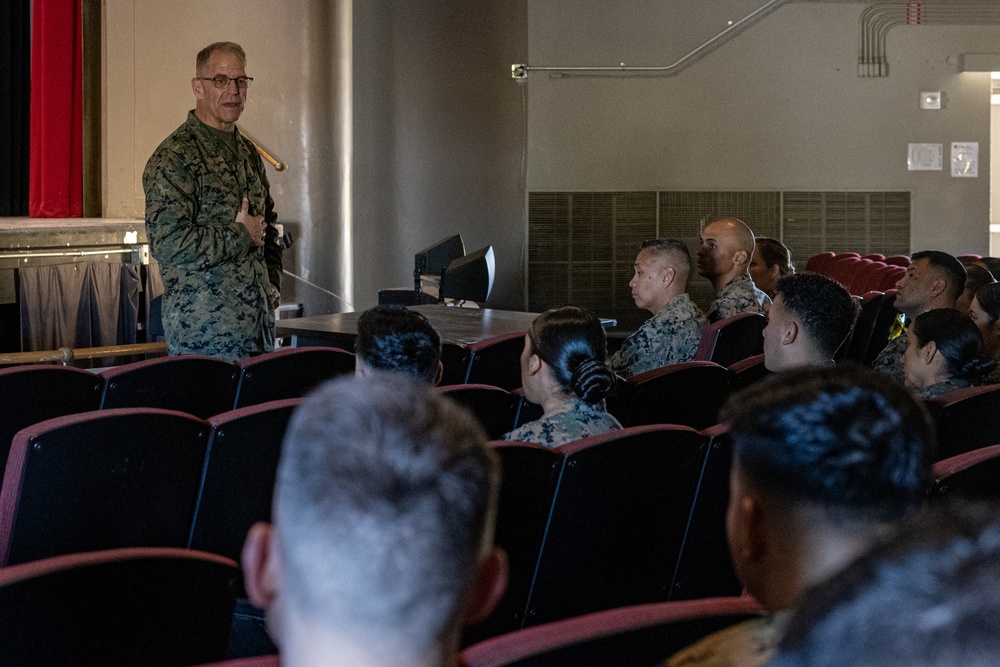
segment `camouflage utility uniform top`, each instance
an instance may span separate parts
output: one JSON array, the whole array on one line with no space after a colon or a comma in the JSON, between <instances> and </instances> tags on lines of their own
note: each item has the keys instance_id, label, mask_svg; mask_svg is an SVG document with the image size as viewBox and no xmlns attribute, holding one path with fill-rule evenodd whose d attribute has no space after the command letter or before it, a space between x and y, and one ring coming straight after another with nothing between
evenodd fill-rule
<instances>
[{"instance_id":1,"label":"camouflage utility uniform top","mask_svg":"<svg viewBox=\"0 0 1000 667\"><path fill-rule=\"evenodd\" d=\"M160 144L147 163L142 177L146 198L146 228L152 254L159 264L164 284L162 319L170 354L206 354L230 361L273 348L274 314L270 304L269 282L280 288L281 250L277 243L276 217L262 160L253 146L237 132L229 143L225 134L202 123L191 111L186 122ZM249 201L250 215L264 215L266 224L264 248L255 248L244 225L234 220L245 196Z\"/></svg>"},{"instance_id":2,"label":"camouflage utility uniform top","mask_svg":"<svg viewBox=\"0 0 1000 667\"><path fill-rule=\"evenodd\" d=\"M596 404L591 404L574 397L564 401L556 411L537 420L526 424L502 436L502 440L529 442L553 448L581 438L602 434L621 429L621 423L606 411L602 401Z\"/></svg>"},{"instance_id":3,"label":"camouflage utility uniform top","mask_svg":"<svg viewBox=\"0 0 1000 667\"><path fill-rule=\"evenodd\" d=\"M918 398L929 399L934 398L955 390L967 388L972 385L968 380L954 378L931 385L922 389L917 392Z\"/></svg>"},{"instance_id":4,"label":"camouflage utility uniform top","mask_svg":"<svg viewBox=\"0 0 1000 667\"><path fill-rule=\"evenodd\" d=\"M708 320L713 323L729 318L742 313L765 313L770 306L771 300L766 293L756 287L750 277L746 275L740 275L733 279L722 288L718 293L708 312Z\"/></svg>"},{"instance_id":5,"label":"camouflage utility uniform top","mask_svg":"<svg viewBox=\"0 0 1000 667\"><path fill-rule=\"evenodd\" d=\"M887 344L878 355L872 364L872 368L890 377L894 380L900 383L904 383L904 375L903 358L907 345L907 336L902 334L891 340Z\"/></svg>"},{"instance_id":6,"label":"camouflage utility uniform top","mask_svg":"<svg viewBox=\"0 0 1000 667\"><path fill-rule=\"evenodd\" d=\"M692 645L678 652L668 659L661 667L760 667L773 657L792 612L784 611L768 616L747 620L711 634Z\"/></svg>"},{"instance_id":7,"label":"camouflage utility uniform top","mask_svg":"<svg viewBox=\"0 0 1000 667\"><path fill-rule=\"evenodd\" d=\"M610 356L609 365L612 370L626 378L667 365L689 361L695 357L706 319L700 310L691 300L688 294L684 293L675 297L623 342L621 349Z\"/></svg>"}]
</instances>

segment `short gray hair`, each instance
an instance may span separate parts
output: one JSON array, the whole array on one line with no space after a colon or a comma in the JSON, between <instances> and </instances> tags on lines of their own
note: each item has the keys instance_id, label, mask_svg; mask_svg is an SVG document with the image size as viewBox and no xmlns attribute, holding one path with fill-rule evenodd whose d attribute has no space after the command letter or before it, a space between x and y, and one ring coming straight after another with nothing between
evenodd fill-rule
<instances>
[{"instance_id":1,"label":"short gray hair","mask_svg":"<svg viewBox=\"0 0 1000 667\"><path fill-rule=\"evenodd\" d=\"M300 403L285 435L275 491L275 523L290 602L316 621L347 631L376 634L385 642L399 641L415 650L431 647L455 625L482 557L491 546L500 465L479 424L471 414L421 381L400 373L375 373L367 378L344 377L327 382Z\"/></svg>"}]
</instances>

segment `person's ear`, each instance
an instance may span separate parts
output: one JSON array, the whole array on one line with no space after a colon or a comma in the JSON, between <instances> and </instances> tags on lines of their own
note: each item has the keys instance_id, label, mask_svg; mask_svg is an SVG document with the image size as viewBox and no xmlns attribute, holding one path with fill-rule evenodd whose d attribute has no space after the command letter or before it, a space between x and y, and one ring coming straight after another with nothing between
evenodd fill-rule
<instances>
[{"instance_id":1,"label":"person's ear","mask_svg":"<svg viewBox=\"0 0 1000 667\"><path fill-rule=\"evenodd\" d=\"M768 268L768 272L771 277L775 282L782 276L780 275L781 269L777 263Z\"/></svg>"},{"instance_id":2,"label":"person's ear","mask_svg":"<svg viewBox=\"0 0 1000 667\"><path fill-rule=\"evenodd\" d=\"M936 342L932 340L927 343L924 347L920 349L920 355L924 363L930 365L934 360L935 356L938 352Z\"/></svg>"},{"instance_id":3,"label":"person's ear","mask_svg":"<svg viewBox=\"0 0 1000 667\"><path fill-rule=\"evenodd\" d=\"M243 570L245 587L250 601L256 607L267 610L277 595L277 570L279 566L273 546L274 533L273 525L265 522L257 522L249 530L241 555L241 566Z\"/></svg>"},{"instance_id":4,"label":"person's ear","mask_svg":"<svg viewBox=\"0 0 1000 667\"><path fill-rule=\"evenodd\" d=\"M739 250L733 255L734 266L738 266L745 265L749 264L750 256L748 252L744 250Z\"/></svg>"},{"instance_id":5,"label":"person's ear","mask_svg":"<svg viewBox=\"0 0 1000 667\"><path fill-rule=\"evenodd\" d=\"M537 374L541 369L542 365L542 361L540 357L536 354L532 353L529 357L527 362L527 366L528 374L532 376Z\"/></svg>"},{"instance_id":6,"label":"person's ear","mask_svg":"<svg viewBox=\"0 0 1000 667\"><path fill-rule=\"evenodd\" d=\"M203 84L205 83L196 77L191 79L192 89L194 94L197 100L201 100L204 99Z\"/></svg>"},{"instance_id":7,"label":"person's ear","mask_svg":"<svg viewBox=\"0 0 1000 667\"><path fill-rule=\"evenodd\" d=\"M506 590L509 578L508 562L506 553L500 547L494 547L481 563L471 590L464 617L464 625L470 625L486 619L499 602Z\"/></svg>"},{"instance_id":8,"label":"person's ear","mask_svg":"<svg viewBox=\"0 0 1000 667\"><path fill-rule=\"evenodd\" d=\"M444 369L443 362L439 361L437 365L437 368L434 380L433 382L434 386L439 386L443 376Z\"/></svg>"},{"instance_id":9,"label":"person's ear","mask_svg":"<svg viewBox=\"0 0 1000 667\"><path fill-rule=\"evenodd\" d=\"M760 499L752 495L745 495L738 500L737 528L741 533L739 557L743 563L751 564L760 561L767 553L767 535L763 509Z\"/></svg>"},{"instance_id":10,"label":"person's ear","mask_svg":"<svg viewBox=\"0 0 1000 667\"><path fill-rule=\"evenodd\" d=\"M664 287L669 287L674 281L676 277L676 270L673 266L669 266L664 269L663 274L663 278L662 282Z\"/></svg>"},{"instance_id":11,"label":"person's ear","mask_svg":"<svg viewBox=\"0 0 1000 667\"><path fill-rule=\"evenodd\" d=\"M785 325L783 333L782 331L781 344L788 345L794 343L798 336L799 326L797 322L793 320L789 320Z\"/></svg>"}]
</instances>

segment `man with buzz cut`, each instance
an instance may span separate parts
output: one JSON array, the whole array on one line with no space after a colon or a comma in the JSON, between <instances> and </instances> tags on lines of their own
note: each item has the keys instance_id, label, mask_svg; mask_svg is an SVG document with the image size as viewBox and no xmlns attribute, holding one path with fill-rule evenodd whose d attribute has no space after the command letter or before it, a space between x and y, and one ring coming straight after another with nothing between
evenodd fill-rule
<instances>
[{"instance_id":1,"label":"man with buzz cut","mask_svg":"<svg viewBox=\"0 0 1000 667\"><path fill-rule=\"evenodd\" d=\"M691 271L691 260L688 248L682 241L674 239L656 239L643 242L634 264L634 275L629 284L635 305L654 314L641 327L624 341L620 349L610 356L609 365L613 371L626 378L663 366L689 361L695 356L706 321L704 316L686 292L688 278Z\"/></svg>"},{"instance_id":2,"label":"man with buzz cut","mask_svg":"<svg viewBox=\"0 0 1000 667\"><path fill-rule=\"evenodd\" d=\"M273 502L273 524L257 523L251 528L241 557L247 592L252 603L266 610L267 625L285 667L339 666L394 667L449 667L457 665L462 625L483 619L505 590L507 568L504 552L492 545L499 479L499 463L475 417L424 382L401 373L374 373L367 378L343 377L327 382L304 399L293 415L283 442Z\"/></svg>"},{"instance_id":3,"label":"man with buzz cut","mask_svg":"<svg viewBox=\"0 0 1000 667\"><path fill-rule=\"evenodd\" d=\"M705 226L700 235L700 245L697 255L698 273L710 281L716 293L716 298L708 312L708 320L713 323L743 313L764 313L770 305L771 299L754 285L749 273L749 269L755 247L755 240L751 229L741 220L734 218L722 218Z\"/></svg>"},{"instance_id":4,"label":"man with buzz cut","mask_svg":"<svg viewBox=\"0 0 1000 667\"><path fill-rule=\"evenodd\" d=\"M904 275L896 284L895 309L904 316L906 325L918 315L928 310L942 308L954 308L956 301L965 289L966 270L959 260L950 254L939 251L921 251L913 255ZM904 379L903 357L907 346L907 337L904 330L901 334L889 341L873 362L872 367L903 385Z\"/></svg>"},{"instance_id":5,"label":"man with buzz cut","mask_svg":"<svg viewBox=\"0 0 1000 667\"><path fill-rule=\"evenodd\" d=\"M934 447L933 430L928 414L906 388L867 368L849 364L824 368L801 368L774 374L732 397L723 409L722 420L730 425L733 452L726 529L734 569L748 591L764 608L768 615L720 630L673 656L666 667L758 667L772 657L790 614L804 593L850 564L898 520L921 509L929 480Z\"/></svg>"},{"instance_id":6,"label":"man with buzz cut","mask_svg":"<svg viewBox=\"0 0 1000 667\"><path fill-rule=\"evenodd\" d=\"M843 286L828 277L813 273L785 275L777 281L774 299L767 315L767 324L763 330L764 364L769 371L775 372L801 367L834 365L834 356L850 335L860 310L859 305Z\"/></svg>"}]
</instances>

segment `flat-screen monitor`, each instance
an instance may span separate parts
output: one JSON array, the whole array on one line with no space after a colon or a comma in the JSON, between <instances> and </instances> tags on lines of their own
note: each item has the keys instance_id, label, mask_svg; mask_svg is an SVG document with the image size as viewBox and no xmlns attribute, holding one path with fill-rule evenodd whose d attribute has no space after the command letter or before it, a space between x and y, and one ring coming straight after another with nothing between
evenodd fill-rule
<instances>
[{"instance_id":1,"label":"flat-screen monitor","mask_svg":"<svg viewBox=\"0 0 1000 667\"><path fill-rule=\"evenodd\" d=\"M496 271L494 254L492 246L488 246L451 262L442 275L439 297L443 299L469 300L481 303L486 302L492 290Z\"/></svg>"},{"instance_id":2,"label":"flat-screen monitor","mask_svg":"<svg viewBox=\"0 0 1000 667\"><path fill-rule=\"evenodd\" d=\"M434 275L439 275L454 261L465 256L465 249L464 242L460 233L442 240L416 253L414 273L416 277L425 274Z\"/></svg>"}]
</instances>

